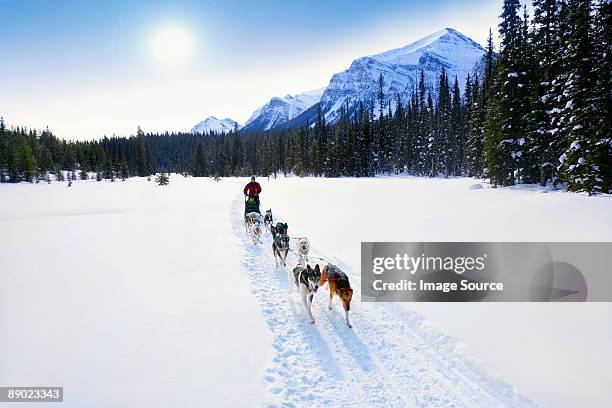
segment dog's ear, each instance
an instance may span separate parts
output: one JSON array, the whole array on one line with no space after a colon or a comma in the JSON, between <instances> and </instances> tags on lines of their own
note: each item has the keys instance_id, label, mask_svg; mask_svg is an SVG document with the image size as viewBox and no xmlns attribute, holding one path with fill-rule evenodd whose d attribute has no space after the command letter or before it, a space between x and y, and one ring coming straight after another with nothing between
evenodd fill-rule
<instances>
[{"instance_id":1,"label":"dog's ear","mask_svg":"<svg viewBox=\"0 0 612 408\"><path fill-rule=\"evenodd\" d=\"M308 263L307 265L307 269L308 271L312 271L312 269Z\"/></svg>"},{"instance_id":2,"label":"dog's ear","mask_svg":"<svg viewBox=\"0 0 612 408\"><path fill-rule=\"evenodd\" d=\"M319 264L316 264L315 269L314 268L315 272L321 273L320 272L320 268Z\"/></svg>"}]
</instances>

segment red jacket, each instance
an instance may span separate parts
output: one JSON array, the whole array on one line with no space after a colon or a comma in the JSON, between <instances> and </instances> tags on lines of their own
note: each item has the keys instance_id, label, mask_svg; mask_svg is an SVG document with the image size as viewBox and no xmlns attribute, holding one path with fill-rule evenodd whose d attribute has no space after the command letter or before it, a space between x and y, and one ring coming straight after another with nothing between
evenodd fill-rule
<instances>
[{"instance_id":1,"label":"red jacket","mask_svg":"<svg viewBox=\"0 0 612 408\"><path fill-rule=\"evenodd\" d=\"M245 186L244 190L244 194L250 196L256 196L260 194L262 190L262 189L259 183L255 182L250 182Z\"/></svg>"}]
</instances>

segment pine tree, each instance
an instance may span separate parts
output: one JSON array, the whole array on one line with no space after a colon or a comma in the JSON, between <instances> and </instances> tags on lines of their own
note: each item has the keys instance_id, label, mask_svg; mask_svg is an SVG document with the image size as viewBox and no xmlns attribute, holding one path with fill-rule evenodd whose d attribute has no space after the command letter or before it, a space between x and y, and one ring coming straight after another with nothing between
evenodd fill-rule
<instances>
[{"instance_id":1,"label":"pine tree","mask_svg":"<svg viewBox=\"0 0 612 408\"><path fill-rule=\"evenodd\" d=\"M81 180L86 180L89 178L88 173L88 166L85 154L86 153L82 152L80 154L79 164L80 170L80 176Z\"/></svg>"},{"instance_id":2,"label":"pine tree","mask_svg":"<svg viewBox=\"0 0 612 408\"><path fill-rule=\"evenodd\" d=\"M612 94L610 75L612 71L612 2L605 0L599 0L595 6L595 11L592 37L594 44L594 55L593 72L595 79L593 99L596 117L593 122L595 135L594 164L599 169L598 174L601 181L595 181L601 185L599 192L612 193L612 138L610 129L612 129L612 116L610 111Z\"/></svg>"},{"instance_id":3,"label":"pine tree","mask_svg":"<svg viewBox=\"0 0 612 408\"><path fill-rule=\"evenodd\" d=\"M568 96L566 121L568 130L567 139L569 146L562 156L562 176L571 191L584 191L590 194L602 191L602 180L599 174L597 154L597 138L594 124L596 107L593 98L594 93L593 85L595 80L592 65L594 54L590 38L591 22L591 5L589 0L570 0L568 4L568 16L571 29L568 45L568 63L569 73L566 85L566 92Z\"/></svg>"},{"instance_id":4,"label":"pine tree","mask_svg":"<svg viewBox=\"0 0 612 408\"><path fill-rule=\"evenodd\" d=\"M501 48L496 77L493 87L492 99L489 103L485 131L485 151L489 177L494 185L506 186L521 182L525 164L523 156L525 151L524 147L526 142L526 116L528 112L528 93L527 86L528 74L525 59L525 51L524 26L518 12L520 7L518 0L505 0L501 17L502 21L500 25Z\"/></svg>"},{"instance_id":5,"label":"pine tree","mask_svg":"<svg viewBox=\"0 0 612 408\"><path fill-rule=\"evenodd\" d=\"M0 117L0 183L5 182L6 180L6 175L5 171L7 171L8 151L8 142L7 137L8 137L3 117Z\"/></svg>"},{"instance_id":6,"label":"pine tree","mask_svg":"<svg viewBox=\"0 0 612 408\"><path fill-rule=\"evenodd\" d=\"M125 181L129 176L129 171L127 163L125 159L124 159L121 164L121 175L122 181Z\"/></svg>"},{"instance_id":7,"label":"pine tree","mask_svg":"<svg viewBox=\"0 0 612 408\"><path fill-rule=\"evenodd\" d=\"M569 57L569 40L572 30L571 23L569 19L569 8L567 0L558 0L557 18L557 28L552 37L554 51L551 65L555 67L555 74L552 78L550 89L547 100L551 108L548 112L550 120L550 132L551 136L549 148L551 152L550 154L553 159L554 168L552 174L552 182L555 187L561 179L561 170L563 166L562 161L566 159L563 155L568 146L567 141L569 111L570 107L567 89L568 84L571 80L569 78L569 67L568 63Z\"/></svg>"},{"instance_id":8,"label":"pine tree","mask_svg":"<svg viewBox=\"0 0 612 408\"><path fill-rule=\"evenodd\" d=\"M138 127L137 134L138 145L137 156L137 162L138 174L140 177L144 177L148 176L150 172L149 163L148 150L146 145L144 133L140 127Z\"/></svg>"},{"instance_id":9,"label":"pine tree","mask_svg":"<svg viewBox=\"0 0 612 408\"><path fill-rule=\"evenodd\" d=\"M193 161L193 166L192 175L195 177L204 177L207 175L206 166L206 160L203 145L200 141L197 142Z\"/></svg>"},{"instance_id":10,"label":"pine tree","mask_svg":"<svg viewBox=\"0 0 612 408\"><path fill-rule=\"evenodd\" d=\"M158 185L168 185L170 181L170 179L167 173L163 170L156 176L155 180Z\"/></svg>"},{"instance_id":11,"label":"pine tree","mask_svg":"<svg viewBox=\"0 0 612 408\"><path fill-rule=\"evenodd\" d=\"M462 175L465 164L465 160L464 156L465 152L465 133L464 112L464 108L461 100L461 96L457 77L455 77L452 94L451 127L451 134L453 135L452 144L450 147L452 156L451 170L451 174L457 176Z\"/></svg>"},{"instance_id":12,"label":"pine tree","mask_svg":"<svg viewBox=\"0 0 612 408\"><path fill-rule=\"evenodd\" d=\"M317 176L323 175L329 171L329 162L327 159L327 131L326 120L322 113L320 104L316 104L316 119L314 129L314 135L315 141L313 144L312 160L314 165L314 174Z\"/></svg>"},{"instance_id":13,"label":"pine tree","mask_svg":"<svg viewBox=\"0 0 612 408\"><path fill-rule=\"evenodd\" d=\"M98 163L95 168L96 176L96 181L101 181L103 180L103 176L101 164Z\"/></svg>"},{"instance_id":14,"label":"pine tree","mask_svg":"<svg viewBox=\"0 0 612 408\"><path fill-rule=\"evenodd\" d=\"M33 182L33 178L37 167L35 160L32 154L31 148L25 139L22 139L19 151L19 172L23 180L29 182Z\"/></svg>"},{"instance_id":15,"label":"pine tree","mask_svg":"<svg viewBox=\"0 0 612 408\"><path fill-rule=\"evenodd\" d=\"M59 182L65 181L65 177L63 171L60 167L57 167L54 172L54 173L56 177L56 181L61 181Z\"/></svg>"},{"instance_id":16,"label":"pine tree","mask_svg":"<svg viewBox=\"0 0 612 408\"><path fill-rule=\"evenodd\" d=\"M530 89L532 110L528 118L528 133L532 153L539 169L538 180L543 187L549 182L553 182L557 179L556 170L556 165L558 154L554 148L555 131L552 126L553 121L551 115L553 108L552 83L556 78L558 71L555 61L555 56L557 43L555 34L559 28L558 0L533 0L534 16L533 22L534 28L531 37L533 60L531 66L532 72Z\"/></svg>"},{"instance_id":17,"label":"pine tree","mask_svg":"<svg viewBox=\"0 0 612 408\"><path fill-rule=\"evenodd\" d=\"M115 181L115 175L113 163L111 161L110 157L107 156L106 161L103 178L109 180L113 182Z\"/></svg>"},{"instance_id":18,"label":"pine tree","mask_svg":"<svg viewBox=\"0 0 612 408\"><path fill-rule=\"evenodd\" d=\"M450 88L445 68L443 67L440 74L439 81L439 89L437 103L435 110L434 138L432 148L432 164L430 176L437 176L440 171L446 176L452 175L452 167L453 157L452 152L453 140L451 118L451 99Z\"/></svg>"},{"instance_id":19,"label":"pine tree","mask_svg":"<svg viewBox=\"0 0 612 408\"><path fill-rule=\"evenodd\" d=\"M468 176L477 177L481 177L485 176L487 170L485 160L484 148L485 140L485 127L490 97L493 91L493 85L495 77L496 65L493 38L492 30L490 28L487 43L487 47L485 55L484 71L482 83L479 80L478 75L474 77L472 89L472 106L470 114L469 132L467 144L468 155L467 172Z\"/></svg>"}]
</instances>

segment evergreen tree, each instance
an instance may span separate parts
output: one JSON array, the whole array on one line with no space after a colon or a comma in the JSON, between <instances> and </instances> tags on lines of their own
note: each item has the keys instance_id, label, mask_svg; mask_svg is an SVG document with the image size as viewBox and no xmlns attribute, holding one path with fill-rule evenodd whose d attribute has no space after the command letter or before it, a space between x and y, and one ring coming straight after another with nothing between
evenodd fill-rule
<instances>
[{"instance_id":1,"label":"evergreen tree","mask_svg":"<svg viewBox=\"0 0 612 408\"><path fill-rule=\"evenodd\" d=\"M595 109L594 130L595 136L594 163L599 169L598 174L601 181L596 181L601 187L595 190L608 193L612 193L612 138L610 130L612 126L612 116L610 111L612 94L610 75L612 71L612 2L605 0L599 0L595 6L595 11L592 37L594 45L594 55L593 72L595 79L593 99Z\"/></svg>"},{"instance_id":2,"label":"evergreen tree","mask_svg":"<svg viewBox=\"0 0 612 408\"><path fill-rule=\"evenodd\" d=\"M465 153L465 135L464 108L461 99L461 94L457 77L455 77L452 94L451 133L452 137L450 147L451 159L450 174L457 176L462 175L465 164L464 151Z\"/></svg>"},{"instance_id":3,"label":"evergreen tree","mask_svg":"<svg viewBox=\"0 0 612 408\"><path fill-rule=\"evenodd\" d=\"M139 126L137 132L138 147L137 154L137 162L138 174L140 177L144 177L148 176L150 172L149 165L149 161L148 152L144 137L144 133Z\"/></svg>"},{"instance_id":4,"label":"evergreen tree","mask_svg":"<svg viewBox=\"0 0 612 408\"><path fill-rule=\"evenodd\" d=\"M169 175L163 170L156 176L155 180L158 185L168 185L170 181Z\"/></svg>"},{"instance_id":5,"label":"evergreen tree","mask_svg":"<svg viewBox=\"0 0 612 408\"><path fill-rule=\"evenodd\" d=\"M80 176L81 180L86 180L89 178L88 173L88 166L85 153L81 150L79 162L80 172Z\"/></svg>"},{"instance_id":6,"label":"evergreen tree","mask_svg":"<svg viewBox=\"0 0 612 408\"><path fill-rule=\"evenodd\" d=\"M0 183L1 183L6 181L6 175L5 171L7 171L8 163L8 137L3 117L0 117Z\"/></svg>"},{"instance_id":7,"label":"evergreen tree","mask_svg":"<svg viewBox=\"0 0 612 408\"><path fill-rule=\"evenodd\" d=\"M434 137L431 149L432 164L430 172L430 176L437 176L440 171L446 176L453 174L452 165L453 159L452 148L454 140L453 141L451 118L451 101L450 88L445 68L443 67L440 74L439 81L439 88L437 104L435 111Z\"/></svg>"},{"instance_id":8,"label":"evergreen tree","mask_svg":"<svg viewBox=\"0 0 612 408\"><path fill-rule=\"evenodd\" d=\"M127 163L124 158L121 164L121 175L122 181L125 181L129 176L129 169Z\"/></svg>"},{"instance_id":9,"label":"evergreen tree","mask_svg":"<svg viewBox=\"0 0 612 408\"><path fill-rule=\"evenodd\" d=\"M590 194L602 191L602 180L599 173L597 153L598 153L596 130L594 124L596 117L595 113L596 107L593 98L595 91L593 87L595 79L592 67L594 53L590 39L591 29L591 5L589 0L570 0L568 4L568 16L571 29L568 45L568 56L569 80L566 84L566 91L568 96L566 124L568 129L567 138L568 147L562 157L562 176L571 191L584 191Z\"/></svg>"},{"instance_id":10,"label":"evergreen tree","mask_svg":"<svg viewBox=\"0 0 612 408\"><path fill-rule=\"evenodd\" d=\"M527 86L528 74L525 59L524 27L519 14L520 5L518 0L504 0L500 26L501 47L496 77L493 86L492 98L488 107L485 134L485 152L489 176L493 184L505 186L521 182L525 165L523 156L526 139L526 117L528 113L528 93Z\"/></svg>"},{"instance_id":11,"label":"evergreen tree","mask_svg":"<svg viewBox=\"0 0 612 408\"><path fill-rule=\"evenodd\" d=\"M532 40L532 55L533 53L531 84L531 102L532 110L528 120L528 134L532 151L539 170L539 183L543 186L549 182L557 180L556 169L556 164L559 153L555 151L555 132L552 126L553 122L551 115L553 108L552 84L558 73L555 57L557 43L555 34L559 28L558 0L533 0L534 14Z\"/></svg>"},{"instance_id":12,"label":"evergreen tree","mask_svg":"<svg viewBox=\"0 0 612 408\"><path fill-rule=\"evenodd\" d=\"M19 151L19 160L18 171L20 174L22 180L29 182L33 182L34 175L37 167L35 160L32 154L31 148L25 139L22 139Z\"/></svg>"},{"instance_id":13,"label":"evergreen tree","mask_svg":"<svg viewBox=\"0 0 612 408\"><path fill-rule=\"evenodd\" d=\"M197 142L193 162L193 166L192 175L195 177L203 177L207 176L206 161L203 145L200 140Z\"/></svg>"}]
</instances>

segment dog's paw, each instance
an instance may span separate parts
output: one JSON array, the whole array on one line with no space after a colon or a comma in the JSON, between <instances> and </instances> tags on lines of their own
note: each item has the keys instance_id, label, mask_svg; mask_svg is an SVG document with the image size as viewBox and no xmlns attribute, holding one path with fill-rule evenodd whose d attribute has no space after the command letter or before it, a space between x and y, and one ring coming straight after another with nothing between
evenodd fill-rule
<instances>
[{"instance_id":1,"label":"dog's paw","mask_svg":"<svg viewBox=\"0 0 612 408\"><path fill-rule=\"evenodd\" d=\"M347 325L348 328L352 328L352 326L349 322Z\"/></svg>"},{"instance_id":2,"label":"dog's paw","mask_svg":"<svg viewBox=\"0 0 612 408\"><path fill-rule=\"evenodd\" d=\"M315 320L313 318L310 322L311 324L315 324Z\"/></svg>"}]
</instances>

